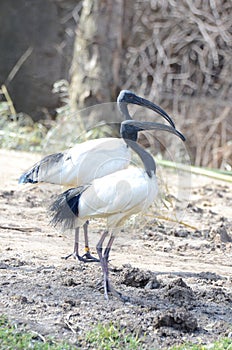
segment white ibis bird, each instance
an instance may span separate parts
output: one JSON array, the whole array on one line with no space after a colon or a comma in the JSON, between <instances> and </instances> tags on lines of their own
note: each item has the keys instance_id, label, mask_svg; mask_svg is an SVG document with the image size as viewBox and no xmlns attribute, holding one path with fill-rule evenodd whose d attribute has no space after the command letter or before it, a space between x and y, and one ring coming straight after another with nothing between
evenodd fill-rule
<instances>
[{"instance_id":1,"label":"white ibis bird","mask_svg":"<svg viewBox=\"0 0 232 350\"><path fill-rule=\"evenodd\" d=\"M80 144L76 144L73 148L65 151L49 155L44 158L21 176L18 183L34 183L43 182L62 185L68 187L80 186L91 182L95 179L115 172L128 167L131 157L130 150L122 139L114 138L99 138L101 139L90 140ZM128 109L128 104L134 104L146 107L156 112L168 121L173 128L176 128L171 118L163 109L151 102L138 96L132 92L127 90L122 90L117 99L118 108L125 120L131 119ZM85 262L92 261L99 261L90 254L88 239L88 221L84 224L85 250L86 253L82 256L79 255L79 227L75 229L75 237L74 252L66 257L67 258L72 255L80 260Z\"/></svg>"},{"instance_id":2,"label":"white ibis bird","mask_svg":"<svg viewBox=\"0 0 232 350\"><path fill-rule=\"evenodd\" d=\"M128 299L114 289L109 283L108 268L108 262L110 250L116 234L126 219L132 215L137 213L146 211L157 196L158 190L156 175L156 165L152 156L140 146L136 143L138 132L144 130L163 130L174 134L179 137L184 141L184 136L174 128L163 124L147 122L139 122L132 120L122 121L121 128L121 135L124 141L130 148L136 152L143 162L144 168L131 167L124 169L94 180L88 185L70 189L58 196L56 200L51 206L49 210L52 215L51 223L55 226L60 223L64 229L77 227L85 223L87 219L91 218L102 217L107 218L107 223L108 229L104 232L97 245L97 251L100 261L103 273L104 281L104 290L105 298L108 299L108 292L111 292L125 301ZM110 230L110 235L108 243L103 253L103 243Z\"/></svg>"}]
</instances>

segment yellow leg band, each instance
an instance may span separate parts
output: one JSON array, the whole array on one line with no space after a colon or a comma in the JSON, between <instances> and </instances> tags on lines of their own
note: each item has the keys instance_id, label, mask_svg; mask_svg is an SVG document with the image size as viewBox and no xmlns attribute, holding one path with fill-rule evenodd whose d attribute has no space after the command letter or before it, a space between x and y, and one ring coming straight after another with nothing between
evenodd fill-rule
<instances>
[{"instance_id":1,"label":"yellow leg band","mask_svg":"<svg viewBox=\"0 0 232 350\"><path fill-rule=\"evenodd\" d=\"M87 247L89 246L85 247L85 251L88 252L90 251L89 247Z\"/></svg>"}]
</instances>

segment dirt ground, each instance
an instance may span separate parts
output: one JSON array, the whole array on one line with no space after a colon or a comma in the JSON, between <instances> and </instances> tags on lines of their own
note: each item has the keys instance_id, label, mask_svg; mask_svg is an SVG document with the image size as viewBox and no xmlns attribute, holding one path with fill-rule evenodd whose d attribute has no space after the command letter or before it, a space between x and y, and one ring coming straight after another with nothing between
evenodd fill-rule
<instances>
[{"instance_id":1,"label":"dirt ground","mask_svg":"<svg viewBox=\"0 0 232 350\"><path fill-rule=\"evenodd\" d=\"M124 303L113 296L106 302L101 287L101 270L97 263L87 264L71 259L65 260L60 258L73 251L73 234L62 234L50 227L46 208L51 199L62 190L51 185L35 186L18 186L17 180L21 173L37 161L40 156L27 153L0 150L0 166L1 170L0 199L1 206L0 229L1 244L0 249L0 313L6 314L9 318L46 337L50 335L58 339L67 340L83 349L88 348L83 339L86 332L94 327L98 322L107 323L112 322L125 329L127 333L134 332L143 338L141 345L142 349L166 348L172 345L190 341L197 343L209 343L222 336L232 336L232 184L192 175L192 187L191 198L183 219L184 225L174 225L166 220L153 221L133 230L125 229L115 241L110 258L110 277L117 289L132 298L133 303ZM104 222L93 222L90 226L90 238L93 254L95 254L95 246L104 227Z\"/></svg>"}]
</instances>

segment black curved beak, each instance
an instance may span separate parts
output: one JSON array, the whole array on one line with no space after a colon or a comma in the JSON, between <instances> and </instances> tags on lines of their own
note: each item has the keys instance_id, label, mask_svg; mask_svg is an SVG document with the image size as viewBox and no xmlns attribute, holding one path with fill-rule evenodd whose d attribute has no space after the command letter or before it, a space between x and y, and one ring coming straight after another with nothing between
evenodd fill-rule
<instances>
[{"instance_id":1,"label":"black curved beak","mask_svg":"<svg viewBox=\"0 0 232 350\"><path fill-rule=\"evenodd\" d=\"M155 104L151 102L150 101L135 95L134 99L132 103L138 105L143 106L149 109L154 111L160 115L169 122L170 125L174 128L175 128L175 125L172 119L162 108Z\"/></svg>"},{"instance_id":2,"label":"black curved beak","mask_svg":"<svg viewBox=\"0 0 232 350\"><path fill-rule=\"evenodd\" d=\"M137 134L139 131L152 130L161 130L166 131L175 135L181 139L182 141L186 140L183 134L174 128L160 123L148 122L141 122L133 120L126 120L121 123L121 129L120 131L121 135L124 139L137 140Z\"/></svg>"}]
</instances>

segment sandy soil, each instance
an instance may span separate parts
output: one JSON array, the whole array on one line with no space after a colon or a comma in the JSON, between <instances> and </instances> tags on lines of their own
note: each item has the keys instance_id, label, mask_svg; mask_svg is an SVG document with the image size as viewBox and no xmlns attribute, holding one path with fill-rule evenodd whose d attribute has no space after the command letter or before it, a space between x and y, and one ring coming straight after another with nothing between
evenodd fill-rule
<instances>
[{"instance_id":1,"label":"sandy soil","mask_svg":"<svg viewBox=\"0 0 232 350\"><path fill-rule=\"evenodd\" d=\"M183 219L185 225L174 225L170 222L152 219L142 226L142 219L138 217L137 226L132 229L126 228L115 241L110 259L111 279L118 290L132 298L133 303L124 303L111 295L109 301L104 301L103 290L99 287L101 280L101 270L97 263L85 264L73 259L65 260L60 258L73 250L73 234L57 232L49 224L46 207L62 188L50 185L36 186L17 186L17 180L21 173L41 157L32 154L0 150L0 166L1 170L0 199L1 206L0 229L1 244L0 249L0 312L6 314L9 318L46 337L50 335L60 339L66 339L84 349L88 347L83 340L85 332L92 328L99 322L107 323L112 322L126 329L126 333L135 332L143 338L141 345L142 349L164 348L187 341L198 343L208 343L222 336L232 336L232 185L198 176L192 176L192 195ZM90 223L90 238L93 255L95 246L104 227L104 221Z\"/></svg>"}]
</instances>

